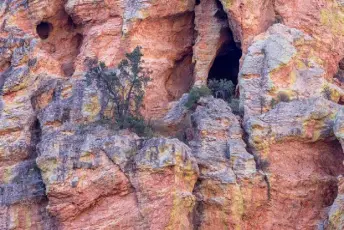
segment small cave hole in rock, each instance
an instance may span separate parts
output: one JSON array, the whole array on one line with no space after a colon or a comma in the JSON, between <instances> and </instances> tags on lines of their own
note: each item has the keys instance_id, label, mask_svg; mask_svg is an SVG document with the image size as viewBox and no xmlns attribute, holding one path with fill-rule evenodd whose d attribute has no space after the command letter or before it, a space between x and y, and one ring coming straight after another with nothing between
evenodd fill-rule
<instances>
[{"instance_id":1,"label":"small cave hole in rock","mask_svg":"<svg viewBox=\"0 0 344 230\"><path fill-rule=\"evenodd\" d=\"M40 38L44 40L48 38L53 29L53 27L51 23L47 22L41 22L41 23L37 25L36 30L36 31Z\"/></svg>"},{"instance_id":2,"label":"small cave hole in rock","mask_svg":"<svg viewBox=\"0 0 344 230\"><path fill-rule=\"evenodd\" d=\"M200 4L201 0L196 0L195 4L198 5Z\"/></svg>"},{"instance_id":3,"label":"small cave hole in rock","mask_svg":"<svg viewBox=\"0 0 344 230\"><path fill-rule=\"evenodd\" d=\"M232 81L234 85L237 85L238 81L239 66L239 62L242 55L242 51L240 47L240 44L236 44L233 38L232 33L228 27L223 33L226 33L225 40L220 48L209 72L208 81L212 79L221 80L219 79L224 79Z\"/></svg>"}]
</instances>

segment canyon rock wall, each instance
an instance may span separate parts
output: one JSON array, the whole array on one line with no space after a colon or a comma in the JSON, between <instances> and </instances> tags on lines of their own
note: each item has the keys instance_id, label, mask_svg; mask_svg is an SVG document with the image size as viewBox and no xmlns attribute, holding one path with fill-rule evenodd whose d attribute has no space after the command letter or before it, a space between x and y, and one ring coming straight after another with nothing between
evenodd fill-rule
<instances>
[{"instance_id":1,"label":"canyon rock wall","mask_svg":"<svg viewBox=\"0 0 344 230\"><path fill-rule=\"evenodd\" d=\"M1 0L0 5L0 229L8 230L37 229L241 229L344 229L343 199L344 100L344 2L338 0L83 0ZM103 115L109 113L104 95L94 84L87 84L85 78L88 60L97 59L114 69L129 51L138 46L142 47L144 67L152 71L141 111L146 119L160 124L164 130L156 133L154 138L141 137L127 130L115 131L111 125L102 122ZM237 95L240 102L239 113L233 110L227 102L210 96L201 98L191 110L184 107L191 87L207 84L209 73L218 56L231 54L234 48L242 52L238 76ZM232 68L226 62L220 69Z\"/></svg>"}]
</instances>

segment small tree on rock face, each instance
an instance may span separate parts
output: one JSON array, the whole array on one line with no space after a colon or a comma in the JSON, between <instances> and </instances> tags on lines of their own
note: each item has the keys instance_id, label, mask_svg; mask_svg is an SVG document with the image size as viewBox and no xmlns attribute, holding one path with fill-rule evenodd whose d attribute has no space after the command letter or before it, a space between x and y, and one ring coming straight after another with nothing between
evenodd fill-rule
<instances>
[{"instance_id":1,"label":"small tree on rock face","mask_svg":"<svg viewBox=\"0 0 344 230\"><path fill-rule=\"evenodd\" d=\"M140 111L145 93L144 89L150 80L149 74L152 73L142 67L143 60L142 59L141 47L136 47L132 52L126 54L126 58L121 61L116 69L110 69L106 67L105 63L92 60L88 63L89 70L85 77L89 85L95 80L97 88L105 94L113 106L112 113L113 111L112 117L120 128L136 128L141 125L145 126Z\"/></svg>"}]
</instances>

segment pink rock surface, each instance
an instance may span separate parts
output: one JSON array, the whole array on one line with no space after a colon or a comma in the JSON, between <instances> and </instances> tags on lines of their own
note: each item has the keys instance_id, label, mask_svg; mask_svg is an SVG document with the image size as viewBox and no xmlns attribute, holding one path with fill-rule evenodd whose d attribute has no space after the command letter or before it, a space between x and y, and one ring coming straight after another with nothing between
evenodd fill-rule
<instances>
[{"instance_id":1,"label":"pink rock surface","mask_svg":"<svg viewBox=\"0 0 344 230\"><path fill-rule=\"evenodd\" d=\"M343 120L344 88L344 2L339 0L123 0L5 0L0 2L0 229L63 229L67 230L88 229L205 229L342 229L344 225L343 203L343 148L344 130L342 126ZM166 137L161 136L150 139L141 138L127 131L115 132L111 127L101 124L103 94L93 86L85 84L86 61L95 58L112 68L137 46L141 46L144 57L144 67L152 71L145 95L142 112L146 119L159 122L173 106L177 106L170 117L174 126L183 128L163 127ZM206 84L210 70L222 46L227 43L234 44L242 50L237 91L240 96L240 111L233 111L226 102L209 97L199 100L190 111L177 101L195 85ZM176 131L187 144L174 139Z\"/></svg>"}]
</instances>

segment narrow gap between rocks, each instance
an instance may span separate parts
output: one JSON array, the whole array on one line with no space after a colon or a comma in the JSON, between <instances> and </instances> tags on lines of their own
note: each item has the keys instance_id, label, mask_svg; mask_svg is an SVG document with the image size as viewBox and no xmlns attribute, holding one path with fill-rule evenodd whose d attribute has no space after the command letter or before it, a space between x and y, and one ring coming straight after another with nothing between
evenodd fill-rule
<instances>
[{"instance_id":1,"label":"narrow gap between rocks","mask_svg":"<svg viewBox=\"0 0 344 230\"><path fill-rule=\"evenodd\" d=\"M31 148L31 158L36 158L38 155L37 150L37 146L41 140L42 131L40 123L38 119L39 118L35 118L35 119L32 125L31 126L30 133L31 131L31 144L30 142Z\"/></svg>"}]
</instances>

